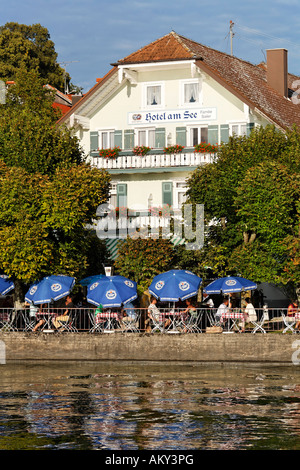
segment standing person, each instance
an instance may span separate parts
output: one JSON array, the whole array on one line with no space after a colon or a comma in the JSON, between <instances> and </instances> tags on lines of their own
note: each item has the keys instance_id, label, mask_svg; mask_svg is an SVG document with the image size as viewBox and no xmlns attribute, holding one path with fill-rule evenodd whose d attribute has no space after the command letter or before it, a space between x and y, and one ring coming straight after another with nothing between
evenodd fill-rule
<instances>
[{"instance_id":1,"label":"standing person","mask_svg":"<svg viewBox=\"0 0 300 470\"><path fill-rule=\"evenodd\" d=\"M70 309L74 308L73 300L71 296L67 295L65 303L66 309L62 315L57 317L52 320L52 322L54 326L57 330L63 326L62 323L65 323L69 321L71 313Z\"/></svg>"}]
</instances>

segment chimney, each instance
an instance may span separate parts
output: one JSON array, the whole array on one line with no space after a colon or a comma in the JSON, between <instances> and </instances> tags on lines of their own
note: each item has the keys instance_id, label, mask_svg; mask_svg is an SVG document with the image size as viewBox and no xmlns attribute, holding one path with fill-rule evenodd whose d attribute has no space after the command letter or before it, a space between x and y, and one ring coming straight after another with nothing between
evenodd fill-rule
<instances>
[{"instance_id":1,"label":"chimney","mask_svg":"<svg viewBox=\"0 0 300 470\"><path fill-rule=\"evenodd\" d=\"M267 83L275 90L283 96L288 97L288 82L287 78L288 74L287 57L287 49L268 49L267 52Z\"/></svg>"}]
</instances>

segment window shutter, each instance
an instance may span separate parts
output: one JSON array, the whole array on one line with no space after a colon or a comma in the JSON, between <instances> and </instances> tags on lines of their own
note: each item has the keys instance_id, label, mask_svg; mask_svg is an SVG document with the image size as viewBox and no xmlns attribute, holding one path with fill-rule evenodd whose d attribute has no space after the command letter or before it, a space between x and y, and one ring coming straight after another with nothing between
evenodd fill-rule
<instances>
[{"instance_id":1,"label":"window shutter","mask_svg":"<svg viewBox=\"0 0 300 470\"><path fill-rule=\"evenodd\" d=\"M114 133L114 146L116 146L120 148L121 150L122 148L122 130L115 130Z\"/></svg>"},{"instance_id":2,"label":"window shutter","mask_svg":"<svg viewBox=\"0 0 300 470\"><path fill-rule=\"evenodd\" d=\"M224 124L220 126L221 138L221 142L228 143L229 139L229 126L228 124Z\"/></svg>"},{"instance_id":3,"label":"window shutter","mask_svg":"<svg viewBox=\"0 0 300 470\"><path fill-rule=\"evenodd\" d=\"M254 123L247 123L246 126L246 135L249 136L251 132L254 127Z\"/></svg>"},{"instance_id":4,"label":"window shutter","mask_svg":"<svg viewBox=\"0 0 300 470\"><path fill-rule=\"evenodd\" d=\"M186 146L186 127L177 127L176 130L176 144L179 145Z\"/></svg>"},{"instance_id":5,"label":"window shutter","mask_svg":"<svg viewBox=\"0 0 300 470\"><path fill-rule=\"evenodd\" d=\"M171 206L172 206L173 202L173 186L172 182L163 182L162 185L162 204L167 204Z\"/></svg>"},{"instance_id":6,"label":"window shutter","mask_svg":"<svg viewBox=\"0 0 300 470\"><path fill-rule=\"evenodd\" d=\"M209 143L213 145L218 144L219 140L218 135L218 125L211 125L209 126L208 127L208 143Z\"/></svg>"},{"instance_id":7,"label":"window shutter","mask_svg":"<svg viewBox=\"0 0 300 470\"><path fill-rule=\"evenodd\" d=\"M93 152L97 151L99 146L98 139L98 131L91 131L90 134L90 153Z\"/></svg>"},{"instance_id":8,"label":"window shutter","mask_svg":"<svg viewBox=\"0 0 300 470\"><path fill-rule=\"evenodd\" d=\"M165 147L165 128L156 128L155 131L155 148L161 148Z\"/></svg>"},{"instance_id":9,"label":"window shutter","mask_svg":"<svg viewBox=\"0 0 300 470\"><path fill-rule=\"evenodd\" d=\"M117 207L127 207L127 184L121 183L119 184L117 184Z\"/></svg>"},{"instance_id":10,"label":"window shutter","mask_svg":"<svg viewBox=\"0 0 300 470\"><path fill-rule=\"evenodd\" d=\"M132 149L134 146L134 130L128 129L124 131L124 148L127 149Z\"/></svg>"}]
</instances>

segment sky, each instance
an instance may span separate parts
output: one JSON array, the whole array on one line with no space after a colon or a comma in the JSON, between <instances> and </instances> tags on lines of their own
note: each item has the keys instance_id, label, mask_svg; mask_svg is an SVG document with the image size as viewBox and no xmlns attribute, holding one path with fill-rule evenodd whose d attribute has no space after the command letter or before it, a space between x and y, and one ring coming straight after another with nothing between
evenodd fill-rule
<instances>
[{"instance_id":1,"label":"sky","mask_svg":"<svg viewBox=\"0 0 300 470\"><path fill-rule=\"evenodd\" d=\"M230 35L230 20L234 23L232 30L234 34L232 42L233 55L255 64L265 61L266 49L282 47L288 49L288 68L289 72L300 76L299 52L300 48L300 0L229 0L225 2L221 0L56 0L0 0L1 8L1 26L10 21L28 25L38 23L47 28L58 55L57 61L67 70L74 85L82 87L84 94L96 83L96 79L105 75L111 68L111 64L173 31L195 41L223 52L231 54Z\"/></svg>"}]
</instances>

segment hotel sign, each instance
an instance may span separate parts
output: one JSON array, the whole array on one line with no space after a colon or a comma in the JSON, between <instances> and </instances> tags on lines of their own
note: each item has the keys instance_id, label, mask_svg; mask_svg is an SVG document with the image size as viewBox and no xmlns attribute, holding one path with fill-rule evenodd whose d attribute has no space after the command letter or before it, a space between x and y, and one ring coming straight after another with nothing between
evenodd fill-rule
<instances>
[{"instance_id":1,"label":"hotel sign","mask_svg":"<svg viewBox=\"0 0 300 470\"><path fill-rule=\"evenodd\" d=\"M175 122L188 122L209 121L217 119L217 108L194 108L192 109L153 111L134 112L128 113L128 124L136 125L139 124L149 124Z\"/></svg>"}]
</instances>

